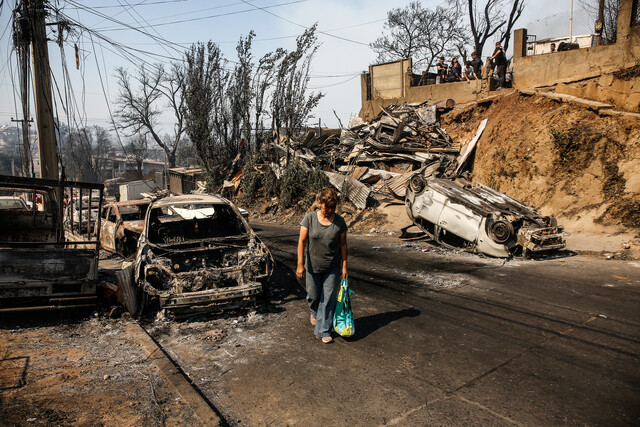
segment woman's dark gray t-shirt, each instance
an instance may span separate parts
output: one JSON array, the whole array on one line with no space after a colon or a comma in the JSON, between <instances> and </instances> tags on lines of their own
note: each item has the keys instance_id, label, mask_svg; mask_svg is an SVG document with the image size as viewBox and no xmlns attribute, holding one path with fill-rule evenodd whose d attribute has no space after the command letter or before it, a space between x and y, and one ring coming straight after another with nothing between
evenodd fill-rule
<instances>
[{"instance_id":1,"label":"woman's dark gray t-shirt","mask_svg":"<svg viewBox=\"0 0 640 427\"><path fill-rule=\"evenodd\" d=\"M333 222L326 226L320 223L318 219L318 213L315 211L307 214L299 224L309 230L308 237L308 244L306 258L306 268L309 272L316 273L323 273L340 266L341 259L340 242L340 235L348 230L345 220L339 215L335 214Z\"/></svg>"}]
</instances>

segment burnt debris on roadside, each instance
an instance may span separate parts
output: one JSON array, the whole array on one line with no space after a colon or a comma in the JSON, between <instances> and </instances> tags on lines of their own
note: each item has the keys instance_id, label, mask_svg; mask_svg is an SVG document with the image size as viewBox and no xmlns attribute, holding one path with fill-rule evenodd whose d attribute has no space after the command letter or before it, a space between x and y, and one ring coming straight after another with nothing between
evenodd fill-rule
<instances>
[{"instance_id":1,"label":"burnt debris on roadside","mask_svg":"<svg viewBox=\"0 0 640 427\"><path fill-rule=\"evenodd\" d=\"M349 129L328 130L320 129L309 131L298 140L287 145L284 139L276 139L269 144L269 161L255 166L256 173L273 173L279 178L288 162L294 161L308 170L322 171L344 200L359 210L385 202L405 203L408 217L431 239L442 246L499 257L518 255L528 256L564 248L566 232L556 222L554 218L545 217L532 208L501 193L469 180L475 147L487 123L486 119L482 121L470 141L463 144L452 139L440 125L440 115L452 109L456 104L451 99L440 102L392 105L382 108L380 114L368 123L359 118L352 119ZM241 179L241 172L228 182L228 189L237 189Z\"/></svg>"}]
</instances>

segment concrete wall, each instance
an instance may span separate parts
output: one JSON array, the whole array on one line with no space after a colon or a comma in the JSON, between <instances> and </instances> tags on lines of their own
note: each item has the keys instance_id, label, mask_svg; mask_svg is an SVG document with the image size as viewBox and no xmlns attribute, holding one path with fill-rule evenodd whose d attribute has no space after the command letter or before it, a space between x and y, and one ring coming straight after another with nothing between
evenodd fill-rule
<instances>
[{"instance_id":1,"label":"concrete wall","mask_svg":"<svg viewBox=\"0 0 640 427\"><path fill-rule=\"evenodd\" d=\"M598 46L549 54L513 58L514 87L519 88L531 88L543 86L549 86L560 83L595 77L637 64L640 57L640 27L634 27L633 37L622 43L617 43L613 45Z\"/></svg>"},{"instance_id":2,"label":"concrete wall","mask_svg":"<svg viewBox=\"0 0 640 427\"><path fill-rule=\"evenodd\" d=\"M629 111L639 112L640 82L638 78L632 78L627 80L614 78L614 72L640 64L640 26L632 26L631 21L633 0L621 0L618 24L617 43L612 45L598 46L581 49L534 56L520 56L516 53L513 62L514 88L530 88L555 86L557 92L614 104ZM514 40L518 34L526 30L515 30Z\"/></svg>"},{"instance_id":3,"label":"concrete wall","mask_svg":"<svg viewBox=\"0 0 640 427\"><path fill-rule=\"evenodd\" d=\"M632 26L633 0L621 0L618 23L617 43L613 45L589 47L582 49L526 57L526 30L522 29L514 31L513 86L516 88L555 87L556 92L611 103L629 111L640 112L640 77L616 78L614 72L640 64L640 25ZM455 100L458 104L479 100L489 95L488 80L419 86L411 86L411 58L398 61L369 67L369 72L361 75L361 92L362 106L359 116L366 121L372 119L380 113L382 107L403 102L416 103L427 101L435 102L450 98ZM367 91L368 83L371 90Z\"/></svg>"},{"instance_id":4,"label":"concrete wall","mask_svg":"<svg viewBox=\"0 0 640 427\"><path fill-rule=\"evenodd\" d=\"M370 120L381 112L381 107L405 102L410 103L420 103L428 100L434 102L453 98L458 104L476 100L486 96L486 91L483 92L483 86L487 85L486 81L478 80L470 82L459 82L433 85L411 86L411 59L403 60L369 67L369 72L361 75L361 91L362 107L358 115L366 121ZM367 87L369 83L371 88L370 95L371 99L367 99Z\"/></svg>"},{"instance_id":5,"label":"concrete wall","mask_svg":"<svg viewBox=\"0 0 640 427\"><path fill-rule=\"evenodd\" d=\"M408 70L411 70L411 59L407 59L398 61L374 66L370 66L370 73L372 85L371 88L373 99L380 99L397 98L402 97L405 92L405 80L404 76Z\"/></svg>"}]
</instances>

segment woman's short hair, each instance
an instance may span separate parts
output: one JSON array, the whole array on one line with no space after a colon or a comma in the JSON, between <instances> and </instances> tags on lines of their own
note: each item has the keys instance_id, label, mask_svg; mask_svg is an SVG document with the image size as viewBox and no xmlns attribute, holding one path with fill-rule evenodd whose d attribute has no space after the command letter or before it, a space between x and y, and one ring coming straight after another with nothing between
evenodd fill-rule
<instances>
[{"instance_id":1,"label":"woman's short hair","mask_svg":"<svg viewBox=\"0 0 640 427\"><path fill-rule=\"evenodd\" d=\"M328 187L324 187L318 194L317 199L318 203L321 203L328 207L333 207L337 206L338 201L338 197L336 191L332 188Z\"/></svg>"}]
</instances>

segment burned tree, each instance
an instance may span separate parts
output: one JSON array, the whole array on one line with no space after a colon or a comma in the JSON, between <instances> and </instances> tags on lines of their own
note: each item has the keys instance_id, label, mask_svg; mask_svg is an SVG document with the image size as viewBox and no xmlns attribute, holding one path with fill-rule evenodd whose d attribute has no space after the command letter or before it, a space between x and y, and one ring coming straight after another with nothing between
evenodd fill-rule
<instances>
[{"instance_id":1,"label":"burned tree","mask_svg":"<svg viewBox=\"0 0 640 427\"><path fill-rule=\"evenodd\" d=\"M147 136L144 134L140 134L131 138L129 142L124 146L125 153L129 156L135 161L137 174L137 179L141 180L144 179L143 174L143 162L147 156L148 150L148 145Z\"/></svg>"},{"instance_id":2,"label":"burned tree","mask_svg":"<svg viewBox=\"0 0 640 427\"><path fill-rule=\"evenodd\" d=\"M255 142L256 152L260 147L258 146L265 129L263 119L263 114L268 113L264 110L268 104L268 89L274 84L276 76L278 64L286 52L280 48L275 51L267 53L260 59L253 75L252 86L252 90L254 97L254 126L256 138Z\"/></svg>"},{"instance_id":3,"label":"burned tree","mask_svg":"<svg viewBox=\"0 0 640 427\"><path fill-rule=\"evenodd\" d=\"M375 40L370 46L378 55L377 61L380 63L412 57L416 64L420 64L423 60L423 50L424 46L423 35L423 28L425 21L427 11L419 2L414 1L404 8L397 8L388 12L384 28L388 33Z\"/></svg>"},{"instance_id":4,"label":"burned tree","mask_svg":"<svg viewBox=\"0 0 640 427\"><path fill-rule=\"evenodd\" d=\"M512 31L516 21L520 18L525 5L523 0L485 0L484 2L476 0L450 0L450 4L456 7L461 11L466 11L475 51L481 56L486 43L490 38L495 37L503 44L503 49L507 51ZM505 15L504 10L509 10L509 16Z\"/></svg>"},{"instance_id":5,"label":"burned tree","mask_svg":"<svg viewBox=\"0 0 640 427\"><path fill-rule=\"evenodd\" d=\"M285 53L278 66L271 105L272 111L273 127L279 137L284 130L287 149L287 165L289 160L289 149L292 136L300 130L308 118L312 109L316 107L323 95L322 93L312 93L307 96L307 88L309 80L309 73L311 61L318 48L317 39L315 35L316 23L295 40L297 45L296 50Z\"/></svg>"},{"instance_id":6,"label":"burned tree","mask_svg":"<svg viewBox=\"0 0 640 427\"><path fill-rule=\"evenodd\" d=\"M218 46L210 41L205 45L201 43L192 46L185 56L187 64L185 98L186 113L185 117L186 131L194 145L203 165L210 175L215 179L224 160L228 158L230 153L229 140L229 126L230 120L226 100L226 89L229 78L229 72L225 70L226 63Z\"/></svg>"},{"instance_id":7,"label":"burned tree","mask_svg":"<svg viewBox=\"0 0 640 427\"><path fill-rule=\"evenodd\" d=\"M65 173L68 178L76 179L88 182L100 182L107 178L104 174L106 163L106 155L112 150L112 142L107 130L99 126L91 126L77 129L69 132L65 137L61 139L61 148L60 150L62 161L66 168Z\"/></svg>"},{"instance_id":8,"label":"burned tree","mask_svg":"<svg viewBox=\"0 0 640 427\"><path fill-rule=\"evenodd\" d=\"M597 20L601 22L601 27L600 32L595 32L600 34L602 44L612 44L616 42L617 36L617 23L620 6L620 0L581 0L580 3L589 13L597 16ZM640 9L640 2L637 2L636 7Z\"/></svg>"},{"instance_id":9,"label":"burned tree","mask_svg":"<svg viewBox=\"0 0 640 427\"><path fill-rule=\"evenodd\" d=\"M431 68L440 56L450 57L455 54L458 46L465 42L466 30L460 26L461 14L457 7L437 7L433 10L423 8L419 2L413 2L404 8L397 8L388 12L388 17L384 27L387 33L369 45L378 54L377 62L386 62L411 57L415 67Z\"/></svg>"},{"instance_id":10,"label":"burned tree","mask_svg":"<svg viewBox=\"0 0 640 427\"><path fill-rule=\"evenodd\" d=\"M144 134L150 136L163 150L171 167L175 167L176 152L185 131L184 118L184 93L185 76L181 66L173 63L171 71L167 72L162 65L154 66L152 70L148 70L144 65L139 68L134 76L121 67L116 69L116 76L120 90L117 101L118 109L116 114L119 128L131 135ZM163 139L160 134L159 118L164 110L167 106L173 115L175 120L172 134L168 142Z\"/></svg>"},{"instance_id":11,"label":"burned tree","mask_svg":"<svg viewBox=\"0 0 640 427\"><path fill-rule=\"evenodd\" d=\"M238 166L239 140L244 137L246 144L257 146L258 136L264 132L263 117L267 115L266 106L271 106L270 115L278 135L285 128L287 140L301 128L322 95L318 94L306 95L311 60L317 48L314 26L297 39L297 48L290 53L280 49L266 54L255 64L250 50L254 33L240 39L237 46L238 61L232 70L228 70L228 63L215 43L194 45L186 54L185 118L186 130L211 178L219 183L234 167Z\"/></svg>"},{"instance_id":12,"label":"burned tree","mask_svg":"<svg viewBox=\"0 0 640 427\"><path fill-rule=\"evenodd\" d=\"M253 70L253 66L251 50L251 43L255 34L252 30L246 38L241 37L236 47L238 61L229 80L229 86L227 91L230 104L232 128L232 139L237 140L243 137L248 145L252 135L251 115L251 110L253 102L253 96L251 84L251 79Z\"/></svg>"}]
</instances>

